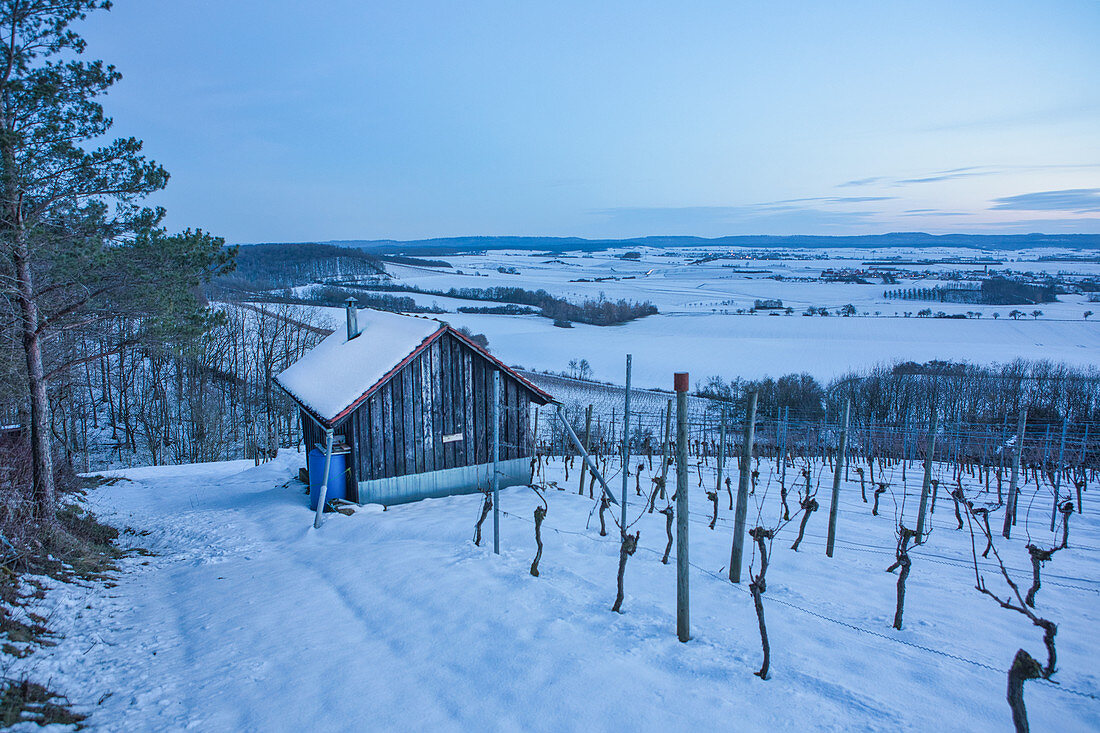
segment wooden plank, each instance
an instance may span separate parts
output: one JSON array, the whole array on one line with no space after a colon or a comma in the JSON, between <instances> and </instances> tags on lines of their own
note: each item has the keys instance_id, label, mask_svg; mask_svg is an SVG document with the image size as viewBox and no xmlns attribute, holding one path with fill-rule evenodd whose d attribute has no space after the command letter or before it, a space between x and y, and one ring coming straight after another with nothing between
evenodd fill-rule
<instances>
[{"instance_id":1,"label":"wooden plank","mask_svg":"<svg viewBox=\"0 0 1100 733\"><path fill-rule=\"evenodd\" d=\"M388 382L381 387L382 395L383 417L383 476L388 478L395 476L394 467L395 463L394 456L393 423L392 383Z\"/></svg>"},{"instance_id":2,"label":"wooden plank","mask_svg":"<svg viewBox=\"0 0 1100 733\"><path fill-rule=\"evenodd\" d=\"M430 350L426 350L418 358L421 374L421 397L422 427L421 445L423 449L424 471L435 471L435 453L433 448L434 432L432 417L433 391L432 389Z\"/></svg>"},{"instance_id":3,"label":"wooden plank","mask_svg":"<svg viewBox=\"0 0 1100 733\"><path fill-rule=\"evenodd\" d=\"M402 395L404 428L403 433L404 465L406 475L416 473L415 458L415 439L413 425L413 413L415 409L412 386L413 372L409 364L402 371Z\"/></svg>"},{"instance_id":4,"label":"wooden plank","mask_svg":"<svg viewBox=\"0 0 1100 733\"><path fill-rule=\"evenodd\" d=\"M351 448L350 462L351 472L346 490L347 500L358 502L358 476L362 475L363 471L359 463L361 459L361 452L359 448L359 441L361 417L365 410L362 406L352 414L347 422L349 429L349 436L348 441Z\"/></svg>"},{"instance_id":5,"label":"wooden plank","mask_svg":"<svg viewBox=\"0 0 1100 733\"><path fill-rule=\"evenodd\" d=\"M462 348L463 380L463 403L465 415L465 423L464 427L465 435L465 465L471 465L475 464L474 455L474 403L472 366L473 360L473 354L464 344Z\"/></svg>"},{"instance_id":6,"label":"wooden plank","mask_svg":"<svg viewBox=\"0 0 1100 733\"><path fill-rule=\"evenodd\" d=\"M454 432L453 405L453 381L452 377L450 339L446 334L440 338L442 411L442 433L447 434ZM450 444L442 444L443 456L443 468L448 469L454 467L454 447Z\"/></svg>"},{"instance_id":7,"label":"wooden plank","mask_svg":"<svg viewBox=\"0 0 1100 733\"><path fill-rule=\"evenodd\" d=\"M434 455L435 471L444 468L443 449L441 438L443 433L442 402L441 350L438 338L430 347L432 392L433 396L432 403L432 415L433 431L432 448Z\"/></svg>"},{"instance_id":8,"label":"wooden plank","mask_svg":"<svg viewBox=\"0 0 1100 733\"><path fill-rule=\"evenodd\" d=\"M396 476L406 475L405 464L404 435L404 415L405 409L402 386L404 381L402 372L398 372L391 380L392 389L394 416L393 436L394 440L394 471Z\"/></svg>"},{"instance_id":9,"label":"wooden plank","mask_svg":"<svg viewBox=\"0 0 1100 733\"><path fill-rule=\"evenodd\" d=\"M381 395L377 392L368 399L370 413L369 418L370 448L370 479L384 478L384 468L383 433Z\"/></svg>"},{"instance_id":10,"label":"wooden plank","mask_svg":"<svg viewBox=\"0 0 1100 733\"><path fill-rule=\"evenodd\" d=\"M313 449L315 443L318 442L318 437L320 433L319 429L310 417L304 410L300 410L300 417L303 435L303 441L307 453Z\"/></svg>"},{"instance_id":11,"label":"wooden plank","mask_svg":"<svg viewBox=\"0 0 1100 733\"><path fill-rule=\"evenodd\" d=\"M486 446L485 383L485 368L483 362L480 358L473 361L473 386L471 395L474 409L474 464L486 463L488 453Z\"/></svg>"},{"instance_id":12,"label":"wooden plank","mask_svg":"<svg viewBox=\"0 0 1100 733\"><path fill-rule=\"evenodd\" d=\"M509 380L510 420L510 439L511 449L508 458L513 459L518 457L522 454L519 447L520 443L520 436L519 425L520 421L519 398L521 388L517 382L513 380Z\"/></svg>"},{"instance_id":13,"label":"wooden plank","mask_svg":"<svg viewBox=\"0 0 1100 733\"><path fill-rule=\"evenodd\" d=\"M508 460L512 457L511 454L512 437L511 432L512 414L509 396L509 390L511 379L502 373L500 394L501 400L501 415L500 438L501 448L500 455L502 460Z\"/></svg>"},{"instance_id":14,"label":"wooden plank","mask_svg":"<svg viewBox=\"0 0 1100 733\"><path fill-rule=\"evenodd\" d=\"M457 339L449 339L451 354L452 386L453 434L465 434L465 427L464 390L461 347ZM464 440L455 442L454 449L454 459L456 467L465 466L465 449Z\"/></svg>"},{"instance_id":15,"label":"wooden plank","mask_svg":"<svg viewBox=\"0 0 1100 733\"><path fill-rule=\"evenodd\" d=\"M522 389L517 392L518 405L517 403L517 457L527 457L531 455L528 444L528 436L530 428L529 423L529 403L526 395Z\"/></svg>"},{"instance_id":16,"label":"wooden plank","mask_svg":"<svg viewBox=\"0 0 1100 733\"><path fill-rule=\"evenodd\" d=\"M412 408L413 425L412 434L413 450L415 473L421 473L425 472L423 441L423 411L421 361L418 357L412 361L408 368L412 376L411 383L411 395L410 404Z\"/></svg>"},{"instance_id":17,"label":"wooden plank","mask_svg":"<svg viewBox=\"0 0 1100 733\"><path fill-rule=\"evenodd\" d=\"M463 435L463 440L457 442L454 446L456 467L465 466L466 462L465 438L466 424L465 401L465 384L463 362L463 346L458 339L450 339L451 344L453 381L452 403L454 414L454 420L453 433Z\"/></svg>"},{"instance_id":18,"label":"wooden plank","mask_svg":"<svg viewBox=\"0 0 1100 733\"><path fill-rule=\"evenodd\" d=\"M450 354L451 388L452 433L462 433L464 429L464 411L462 397L461 368L461 355L459 351L457 339L448 337L447 341ZM464 449L460 442L456 442L452 447L452 458L454 467L458 467L464 465Z\"/></svg>"}]
</instances>

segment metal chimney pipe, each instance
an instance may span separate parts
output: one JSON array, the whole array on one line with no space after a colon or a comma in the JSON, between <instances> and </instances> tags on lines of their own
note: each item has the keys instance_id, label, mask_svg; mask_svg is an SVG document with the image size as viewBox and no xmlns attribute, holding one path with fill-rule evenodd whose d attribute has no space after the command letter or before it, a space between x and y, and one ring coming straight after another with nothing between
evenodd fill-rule
<instances>
[{"instance_id":1,"label":"metal chimney pipe","mask_svg":"<svg viewBox=\"0 0 1100 733\"><path fill-rule=\"evenodd\" d=\"M346 310L347 332L347 338L349 341L359 335L357 320L357 299L350 297L345 300Z\"/></svg>"}]
</instances>

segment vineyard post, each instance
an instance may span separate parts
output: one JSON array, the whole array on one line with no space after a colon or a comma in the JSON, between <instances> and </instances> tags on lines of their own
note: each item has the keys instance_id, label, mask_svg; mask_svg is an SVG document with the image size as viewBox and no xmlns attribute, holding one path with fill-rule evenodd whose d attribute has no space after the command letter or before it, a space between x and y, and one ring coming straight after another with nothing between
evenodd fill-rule
<instances>
[{"instance_id":1,"label":"vineyard post","mask_svg":"<svg viewBox=\"0 0 1100 733\"><path fill-rule=\"evenodd\" d=\"M1018 421L1016 437L1013 455L1012 469L1002 534L1006 539L1010 539L1011 527L1015 522L1019 473L1020 469L1023 450L1023 443L1026 427L1027 407L1021 409Z\"/></svg>"},{"instance_id":2,"label":"vineyard post","mask_svg":"<svg viewBox=\"0 0 1100 733\"><path fill-rule=\"evenodd\" d=\"M832 491L827 540L826 554L830 559L833 555L835 540L841 479L847 464L846 455L848 426L850 414L850 408L851 402L849 397L845 404L844 413L838 447Z\"/></svg>"},{"instance_id":3,"label":"vineyard post","mask_svg":"<svg viewBox=\"0 0 1100 733\"><path fill-rule=\"evenodd\" d=\"M677 555L677 634L680 642L690 641L689 596L688 515L688 500L689 490L687 452L688 433L687 428L687 393L689 381L689 373L676 373L674 377L674 387L676 394L677 412L676 439L677 487L676 495Z\"/></svg>"},{"instance_id":4,"label":"vineyard post","mask_svg":"<svg viewBox=\"0 0 1100 733\"><path fill-rule=\"evenodd\" d=\"M754 424L758 396L756 391L750 393L746 409L743 440L741 468L735 515L734 532L729 573L730 582L740 583L747 512L748 494L750 486L752 466L751 462L754 433Z\"/></svg>"},{"instance_id":5,"label":"vineyard post","mask_svg":"<svg viewBox=\"0 0 1100 733\"><path fill-rule=\"evenodd\" d=\"M662 466L660 495L662 499L664 498L667 484L667 476L670 458L669 453L671 449L671 420L673 404L673 399L668 399L666 406L666 410L664 436L664 444L662 453L663 461Z\"/></svg>"},{"instance_id":6,"label":"vineyard post","mask_svg":"<svg viewBox=\"0 0 1100 733\"><path fill-rule=\"evenodd\" d=\"M726 424L727 415L725 406L721 409L720 439L718 451L717 478L715 491L717 492L721 489L723 477L723 472L725 460Z\"/></svg>"},{"instance_id":7,"label":"vineyard post","mask_svg":"<svg viewBox=\"0 0 1100 733\"><path fill-rule=\"evenodd\" d=\"M781 460L779 468L780 474L780 480L781 486L785 486L786 463L787 443L789 412L789 406L784 408L782 431L781 450Z\"/></svg>"},{"instance_id":8,"label":"vineyard post","mask_svg":"<svg viewBox=\"0 0 1100 733\"><path fill-rule=\"evenodd\" d=\"M625 536L627 532L627 507L630 452L629 437L630 404L631 390L631 377L632 355L626 354L626 382L624 404L622 445L622 462L621 466L622 478L621 523L621 533Z\"/></svg>"},{"instance_id":9,"label":"vineyard post","mask_svg":"<svg viewBox=\"0 0 1100 733\"><path fill-rule=\"evenodd\" d=\"M500 423L499 410L500 388L500 371L496 369L493 373L492 390L492 449L493 473L492 480L493 514L494 544L494 553L500 555L499 536L499 473L498 469L499 455L499 429Z\"/></svg>"},{"instance_id":10,"label":"vineyard post","mask_svg":"<svg viewBox=\"0 0 1100 733\"><path fill-rule=\"evenodd\" d=\"M1060 484L1063 465L1065 447L1067 432L1068 420L1064 420L1063 423L1057 461L1055 468L1054 491L1054 500L1052 508L1050 527L1050 531L1054 532L1056 516L1060 500Z\"/></svg>"},{"instance_id":11,"label":"vineyard post","mask_svg":"<svg viewBox=\"0 0 1100 733\"><path fill-rule=\"evenodd\" d=\"M1087 472L1087 464L1088 446L1089 430L1090 424L1086 422L1082 443L1081 456L1081 460L1083 472ZM1077 496L1078 500L1076 509L1078 514L1081 514L1083 510L1082 491L1078 483ZM1083 474L1082 479L1087 478Z\"/></svg>"},{"instance_id":12,"label":"vineyard post","mask_svg":"<svg viewBox=\"0 0 1100 733\"><path fill-rule=\"evenodd\" d=\"M934 405L932 409L928 443L924 464L924 475L918 511L918 518L915 542L920 545L924 540L924 529L932 476L932 464L935 450L937 421L937 415Z\"/></svg>"},{"instance_id":13,"label":"vineyard post","mask_svg":"<svg viewBox=\"0 0 1100 733\"><path fill-rule=\"evenodd\" d=\"M590 402L586 409L585 430L585 436L583 444L583 453L587 454L590 445L591 427L591 423L593 406ZM579 494L583 496L587 465L587 461L582 459L582 465L580 473Z\"/></svg>"}]
</instances>

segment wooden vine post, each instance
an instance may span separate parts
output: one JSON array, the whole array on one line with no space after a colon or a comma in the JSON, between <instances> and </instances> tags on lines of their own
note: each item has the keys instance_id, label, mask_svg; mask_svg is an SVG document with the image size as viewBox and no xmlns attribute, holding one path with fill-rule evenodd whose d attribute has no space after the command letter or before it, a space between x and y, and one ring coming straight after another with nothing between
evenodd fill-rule
<instances>
[{"instance_id":1,"label":"wooden vine post","mask_svg":"<svg viewBox=\"0 0 1100 733\"><path fill-rule=\"evenodd\" d=\"M626 383L624 405L622 447L622 459L621 470L622 474L621 511L621 531L625 537L627 530L627 509L630 451L629 431L630 411L632 355L628 354L626 358Z\"/></svg>"},{"instance_id":2,"label":"wooden vine post","mask_svg":"<svg viewBox=\"0 0 1100 733\"><path fill-rule=\"evenodd\" d=\"M924 541L925 534L924 529L931 485L933 460L936 442L937 414L933 406L929 431L928 445L924 465L924 475L918 513L918 519L915 534L915 540L918 545Z\"/></svg>"},{"instance_id":3,"label":"wooden vine post","mask_svg":"<svg viewBox=\"0 0 1100 733\"><path fill-rule=\"evenodd\" d=\"M1027 407L1021 410L1018 420L1017 430L1014 448L1010 485L1007 499L1004 524L1002 530L1002 534L1006 539L1010 539L1012 525L1015 524L1019 474L1023 449L1023 443L1026 427Z\"/></svg>"},{"instance_id":4,"label":"wooden vine post","mask_svg":"<svg viewBox=\"0 0 1100 733\"><path fill-rule=\"evenodd\" d=\"M751 464L755 417L757 402L757 392L750 393L746 410L739 486L734 521L734 532L729 573L730 582L740 583L746 529L747 507L752 468Z\"/></svg>"},{"instance_id":5,"label":"wooden vine post","mask_svg":"<svg viewBox=\"0 0 1100 733\"><path fill-rule=\"evenodd\" d=\"M583 443L583 452L587 454L590 444L591 428L591 424L593 405L589 404L586 409L585 428L585 435ZM579 495L583 495L587 468L587 461L582 459L582 463L579 482Z\"/></svg>"},{"instance_id":6,"label":"wooden vine post","mask_svg":"<svg viewBox=\"0 0 1100 733\"><path fill-rule=\"evenodd\" d=\"M844 414L839 441L831 498L831 502L829 518L826 553L829 558L833 557L839 504L840 484L847 463L846 458L848 428L850 412L850 397L845 404Z\"/></svg>"},{"instance_id":7,"label":"wooden vine post","mask_svg":"<svg viewBox=\"0 0 1100 733\"><path fill-rule=\"evenodd\" d=\"M1064 462L1063 464L1067 432L1068 421L1064 420L1061 433L1061 437L1056 467L1055 468L1054 484L1053 488L1054 494L1050 524L1050 531L1054 533L1056 517L1060 502L1060 485Z\"/></svg>"},{"instance_id":8,"label":"wooden vine post","mask_svg":"<svg viewBox=\"0 0 1100 733\"><path fill-rule=\"evenodd\" d=\"M677 586L677 635L680 642L690 641L689 594L688 519L688 502L689 488L687 454L688 447L687 420L687 393L689 386L689 373L675 373L674 378L674 387L676 394L676 447L677 481L676 504Z\"/></svg>"},{"instance_id":9,"label":"wooden vine post","mask_svg":"<svg viewBox=\"0 0 1100 733\"><path fill-rule=\"evenodd\" d=\"M725 460L726 428L726 421L727 415L726 410L723 406L721 413L720 433L718 450L717 473L717 478L715 488L716 494L721 490Z\"/></svg>"}]
</instances>

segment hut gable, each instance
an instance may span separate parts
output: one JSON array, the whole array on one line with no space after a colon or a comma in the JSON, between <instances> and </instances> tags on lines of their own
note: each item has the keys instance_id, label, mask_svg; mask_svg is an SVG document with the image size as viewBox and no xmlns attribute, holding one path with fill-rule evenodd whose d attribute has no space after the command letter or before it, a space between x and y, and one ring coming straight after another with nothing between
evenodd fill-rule
<instances>
[{"instance_id":1,"label":"hut gable","mask_svg":"<svg viewBox=\"0 0 1100 733\"><path fill-rule=\"evenodd\" d=\"M302 408L301 427L305 444L311 450L324 444L324 429L331 429L348 453L346 472L348 495L361 503L394 503L482 490L492 480L492 374L500 372L499 455L496 472L504 486L530 482L534 439L530 427L530 404L545 405L553 399L462 334L437 320L364 310L357 313L362 325L358 336L349 340L346 334L355 332L356 313L349 308L349 328L332 334L275 380Z\"/></svg>"},{"instance_id":2,"label":"hut gable","mask_svg":"<svg viewBox=\"0 0 1100 733\"><path fill-rule=\"evenodd\" d=\"M551 397L517 374L461 333L434 319L403 315L369 309L360 309L358 313L359 335L349 340L345 329L337 329L301 359L275 377L276 383L322 424L333 426L345 420L355 409L444 334L448 333L519 382L531 393L532 400L541 405L551 401Z\"/></svg>"},{"instance_id":3,"label":"hut gable","mask_svg":"<svg viewBox=\"0 0 1100 733\"><path fill-rule=\"evenodd\" d=\"M351 406L386 377L395 367L432 337L446 328L443 324L434 320L363 309L359 313L360 331L358 337L348 340L346 331L341 328L325 338L311 351L276 377L278 384L321 422L331 425Z\"/></svg>"}]
</instances>

